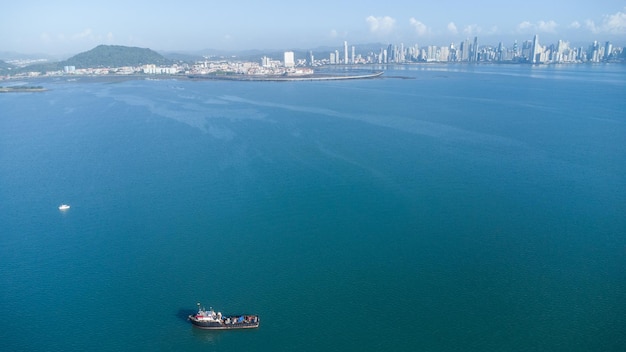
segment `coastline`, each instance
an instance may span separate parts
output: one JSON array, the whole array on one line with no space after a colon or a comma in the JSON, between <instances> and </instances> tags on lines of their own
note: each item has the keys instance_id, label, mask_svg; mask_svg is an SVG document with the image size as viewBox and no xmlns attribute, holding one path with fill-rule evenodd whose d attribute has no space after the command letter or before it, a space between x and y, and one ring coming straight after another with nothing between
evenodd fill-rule
<instances>
[{"instance_id":1,"label":"coastline","mask_svg":"<svg viewBox=\"0 0 626 352\"><path fill-rule=\"evenodd\" d=\"M299 76L279 75L281 76L269 75L187 75L186 77L192 80L224 80L247 81L318 81L341 80L364 79L368 79L380 77L385 71L378 71L370 74L352 75L315 74Z\"/></svg>"},{"instance_id":2,"label":"coastline","mask_svg":"<svg viewBox=\"0 0 626 352\"><path fill-rule=\"evenodd\" d=\"M384 74L383 69L372 73L362 74L350 74L316 73L309 75L298 76L254 75L200 75L178 74L149 75L143 74L121 75L108 74L106 75L85 75L63 76L49 76L27 77L12 78L8 80L31 82L35 81L42 82L94 82L117 83L134 80L178 80L201 81L207 80L224 81L319 81L342 80L368 79L379 78ZM42 87L36 87L14 86L12 87L0 87L0 92L42 92L49 89Z\"/></svg>"},{"instance_id":3,"label":"coastline","mask_svg":"<svg viewBox=\"0 0 626 352\"><path fill-rule=\"evenodd\" d=\"M16 92L14 93L34 92L42 92L47 91L47 89L43 87L28 87L19 86L15 87L0 87L0 93L9 93Z\"/></svg>"},{"instance_id":4,"label":"coastline","mask_svg":"<svg viewBox=\"0 0 626 352\"><path fill-rule=\"evenodd\" d=\"M461 67L468 66L495 66L562 67L621 65L614 63L588 63L584 64L564 63L546 65L542 64L519 64L486 62L474 63L445 63L429 62L427 63L383 64L349 65L339 65L332 67L323 67L319 72L303 75L258 75L236 74L191 74L187 73L173 74L117 74L45 75L25 77L8 76L0 77L0 82L60 82L64 81L71 82L94 82L117 83L134 80L181 80L200 81L204 80L225 81L275 81L279 82L292 81L325 81L381 78L394 79L415 79L415 77L386 75L386 71L401 68L443 66ZM39 87L19 87L14 85L9 87L0 87L0 93L15 92L46 92L49 88ZM359 70L359 74L353 74Z\"/></svg>"}]
</instances>

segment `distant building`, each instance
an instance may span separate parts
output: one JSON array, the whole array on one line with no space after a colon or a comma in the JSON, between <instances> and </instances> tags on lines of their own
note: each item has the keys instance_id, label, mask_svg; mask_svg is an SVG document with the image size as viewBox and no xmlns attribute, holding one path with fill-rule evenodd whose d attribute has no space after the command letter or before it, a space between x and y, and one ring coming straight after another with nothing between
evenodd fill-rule
<instances>
[{"instance_id":1,"label":"distant building","mask_svg":"<svg viewBox=\"0 0 626 352\"><path fill-rule=\"evenodd\" d=\"M474 38L473 44L471 47L470 52L470 57L469 61L473 62L477 62L479 61L478 52L478 38L476 35Z\"/></svg>"},{"instance_id":2,"label":"distant building","mask_svg":"<svg viewBox=\"0 0 626 352\"><path fill-rule=\"evenodd\" d=\"M355 46L352 46L351 49L351 63L354 64L355 62Z\"/></svg>"},{"instance_id":3,"label":"distant building","mask_svg":"<svg viewBox=\"0 0 626 352\"><path fill-rule=\"evenodd\" d=\"M294 52L290 51L286 51L288 52L284 52L284 67L288 68L292 68L296 66L295 65Z\"/></svg>"},{"instance_id":4,"label":"distant building","mask_svg":"<svg viewBox=\"0 0 626 352\"><path fill-rule=\"evenodd\" d=\"M460 49L459 49L461 53L460 58L461 61L469 61L470 54L469 43L469 39L464 40L466 41L461 42L460 47Z\"/></svg>"},{"instance_id":5,"label":"distant building","mask_svg":"<svg viewBox=\"0 0 626 352\"><path fill-rule=\"evenodd\" d=\"M270 67L272 66L271 61L272 61L269 57L263 56L261 60L261 66L264 67Z\"/></svg>"},{"instance_id":6,"label":"distant building","mask_svg":"<svg viewBox=\"0 0 626 352\"><path fill-rule=\"evenodd\" d=\"M148 64L143 66L143 73L148 74L176 74L178 70L177 67L158 67L153 64ZM131 68L118 68L117 74L130 74L135 71Z\"/></svg>"},{"instance_id":7,"label":"distant building","mask_svg":"<svg viewBox=\"0 0 626 352\"><path fill-rule=\"evenodd\" d=\"M541 54L539 43L537 35L534 35L532 43L531 51L530 56L530 62L533 63L538 63L540 62Z\"/></svg>"},{"instance_id":8,"label":"distant building","mask_svg":"<svg viewBox=\"0 0 626 352\"><path fill-rule=\"evenodd\" d=\"M609 60L611 56L612 52L612 45L608 40L605 44L604 56L604 60Z\"/></svg>"}]
</instances>

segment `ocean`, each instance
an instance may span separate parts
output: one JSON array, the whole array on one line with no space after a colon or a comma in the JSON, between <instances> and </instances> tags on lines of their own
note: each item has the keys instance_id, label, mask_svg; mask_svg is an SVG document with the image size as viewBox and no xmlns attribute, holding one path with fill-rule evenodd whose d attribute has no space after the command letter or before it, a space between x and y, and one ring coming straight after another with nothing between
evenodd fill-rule
<instances>
[{"instance_id":1,"label":"ocean","mask_svg":"<svg viewBox=\"0 0 626 352\"><path fill-rule=\"evenodd\" d=\"M257 82L162 80L34 79L26 83L47 87L46 93L0 93L0 327L0 345L4 351L234 351L623 351L626 338L626 65L440 65L387 66L381 79L311 82ZM198 302L227 314L258 313L262 324L257 330L213 332L195 329L186 319ZM65 212L57 210L62 202L72 206Z\"/></svg>"}]
</instances>

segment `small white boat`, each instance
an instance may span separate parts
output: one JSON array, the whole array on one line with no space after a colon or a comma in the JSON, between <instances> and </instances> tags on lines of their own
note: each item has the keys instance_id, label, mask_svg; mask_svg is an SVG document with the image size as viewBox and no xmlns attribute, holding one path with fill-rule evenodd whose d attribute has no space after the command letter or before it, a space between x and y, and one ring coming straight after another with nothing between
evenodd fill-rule
<instances>
[{"instance_id":1,"label":"small white boat","mask_svg":"<svg viewBox=\"0 0 626 352\"><path fill-rule=\"evenodd\" d=\"M64 211L70 209L70 206L66 204L63 204L59 206L58 209L62 211Z\"/></svg>"}]
</instances>

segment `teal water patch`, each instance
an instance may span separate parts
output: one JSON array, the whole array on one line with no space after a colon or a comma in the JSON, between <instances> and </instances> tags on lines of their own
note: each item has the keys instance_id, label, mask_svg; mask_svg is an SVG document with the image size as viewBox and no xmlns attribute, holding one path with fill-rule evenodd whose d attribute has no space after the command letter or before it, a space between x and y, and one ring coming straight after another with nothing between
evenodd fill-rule
<instances>
[{"instance_id":1,"label":"teal water patch","mask_svg":"<svg viewBox=\"0 0 626 352\"><path fill-rule=\"evenodd\" d=\"M5 318L0 325L0 341L10 350L52 350L220 350L249 349L275 351L363 350L464 351L507 350L618 350L624 343L626 241L622 233L626 225L626 121L622 116L623 67L591 66L565 70L510 66L460 66L428 65L388 71L388 76L410 76L416 78L331 82L243 82L131 81L114 84L91 82L43 82L51 89L43 94L0 95L0 210L0 310ZM262 317L259 330L215 332L195 330L185 318L195 310L196 301L228 314L255 313ZM65 213L57 209L62 202L72 205Z\"/></svg>"}]
</instances>

